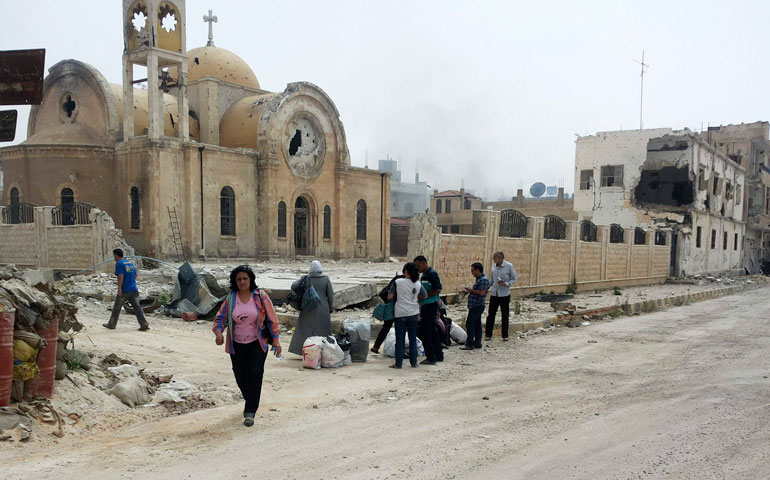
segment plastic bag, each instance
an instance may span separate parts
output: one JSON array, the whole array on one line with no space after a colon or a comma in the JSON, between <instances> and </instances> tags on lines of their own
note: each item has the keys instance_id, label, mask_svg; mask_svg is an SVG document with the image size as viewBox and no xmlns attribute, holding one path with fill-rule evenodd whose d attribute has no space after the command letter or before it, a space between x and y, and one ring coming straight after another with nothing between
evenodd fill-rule
<instances>
[{"instance_id":1,"label":"plastic bag","mask_svg":"<svg viewBox=\"0 0 770 480\"><path fill-rule=\"evenodd\" d=\"M451 339L460 344L464 344L467 339L467 334L460 326L453 322L450 329L450 335Z\"/></svg>"},{"instance_id":2,"label":"plastic bag","mask_svg":"<svg viewBox=\"0 0 770 480\"><path fill-rule=\"evenodd\" d=\"M396 338L395 329L391 329L388 333L385 340L383 344L383 355L391 357L395 357L395 344ZM422 342L418 337L417 340L417 348L418 356L424 356L425 354ZM409 342L408 335L405 335L405 343L404 358L408 358L409 352Z\"/></svg>"},{"instance_id":3,"label":"plastic bag","mask_svg":"<svg viewBox=\"0 0 770 480\"><path fill-rule=\"evenodd\" d=\"M148 385L144 380L138 377L131 377L123 381L110 388L107 392L115 396L125 404L132 408L149 402L151 398Z\"/></svg>"},{"instance_id":4,"label":"plastic bag","mask_svg":"<svg viewBox=\"0 0 770 480\"><path fill-rule=\"evenodd\" d=\"M334 336L328 336L323 338L321 346L322 353L321 358L321 367L326 368L337 368L342 366L345 357L344 353L336 341Z\"/></svg>"},{"instance_id":5,"label":"plastic bag","mask_svg":"<svg viewBox=\"0 0 770 480\"><path fill-rule=\"evenodd\" d=\"M303 367L313 369L321 369L322 351L322 347L323 337L317 336L313 336L306 339L303 345L302 354L303 352Z\"/></svg>"},{"instance_id":6,"label":"plastic bag","mask_svg":"<svg viewBox=\"0 0 770 480\"><path fill-rule=\"evenodd\" d=\"M346 333L340 333L335 335L336 342L339 345L343 352L349 352L351 345L351 341L349 335Z\"/></svg>"},{"instance_id":7,"label":"plastic bag","mask_svg":"<svg viewBox=\"0 0 770 480\"><path fill-rule=\"evenodd\" d=\"M382 304L377 304L374 308L372 314L373 317L379 320L394 320L394 301L392 301Z\"/></svg>"},{"instance_id":8,"label":"plastic bag","mask_svg":"<svg viewBox=\"0 0 770 480\"><path fill-rule=\"evenodd\" d=\"M33 347L23 340L17 339L13 339L13 359L18 360L22 362L27 362L36 358L37 353L37 349Z\"/></svg>"},{"instance_id":9,"label":"plastic bag","mask_svg":"<svg viewBox=\"0 0 770 480\"><path fill-rule=\"evenodd\" d=\"M343 366L348 366L352 364L352 360L349 349L344 352Z\"/></svg>"},{"instance_id":10,"label":"plastic bag","mask_svg":"<svg viewBox=\"0 0 770 480\"><path fill-rule=\"evenodd\" d=\"M343 327L345 331L349 336L351 343L350 354L353 362L365 362L368 356L371 327L371 318L362 318L358 320L353 320L348 317L343 323Z\"/></svg>"}]
</instances>

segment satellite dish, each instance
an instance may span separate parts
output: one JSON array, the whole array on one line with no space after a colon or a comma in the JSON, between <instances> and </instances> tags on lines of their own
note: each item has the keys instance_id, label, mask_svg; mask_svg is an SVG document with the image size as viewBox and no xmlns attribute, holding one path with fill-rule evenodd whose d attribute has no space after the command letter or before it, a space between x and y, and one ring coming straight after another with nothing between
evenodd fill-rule
<instances>
[{"instance_id":1,"label":"satellite dish","mask_svg":"<svg viewBox=\"0 0 770 480\"><path fill-rule=\"evenodd\" d=\"M546 186L544 183L540 182L536 182L531 186L529 191L532 196L535 197L540 197L544 194L546 190Z\"/></svg>"}]
</instances>

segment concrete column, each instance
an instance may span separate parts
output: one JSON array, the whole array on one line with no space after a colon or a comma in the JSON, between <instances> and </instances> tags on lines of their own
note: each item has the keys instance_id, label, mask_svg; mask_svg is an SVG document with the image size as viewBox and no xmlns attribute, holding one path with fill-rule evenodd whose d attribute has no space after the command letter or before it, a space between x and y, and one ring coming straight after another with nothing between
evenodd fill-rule
<instances>
[{"instance_id":1,"label":"concrete column","mask_svg":"<svg viewBox=\"0 0 770 480\"><path fill-rule=\"evenodd\" d=\"M527 237L530 241L532 245L531 248L530 271L529 286L536 285L538 264L538 248L539 243L537 239L538 225L538 218L529 218L527 224Z\"/></svg>"},{"instance_id":2,"label":"concrete column","mask_svg":"<svg viewBox=\"0 0 770 480\"><path fill-rule=\"evenodd\" d=\"M607 280L607 266L609 245L610 235L610 226L603 225L598 227L598 232L596 232L600 235L601 247L601 255L600 278L602 280Z\"/></svg>"},{"instance_id":3,"label":"concrete column","mask_svg":"<svg viewBox=\"0 0 770 480\"><path fill-rule=\"evenodd\" d=\"M179 121L178 137L185 141L189 141L189 106L187 92L187 86L188 66L187 62L183 61L178 66L178 71L180 72L178 82L179 85L177 103L178 101L178 123Z\"/></svg>"},{"instance_id":4,"label":"concrete column","mask_svg":"<svg viewBox=\"0 0 770 480\"><path fill-rule=\"evenodd\" d=\"M633 255L635 230L634 228L626 228L625 231L625 240L628 247L626 270L625 278L630 278L631 276L632 259Z\"/></svg>"},{"instance_id":5,"label":"concrete column","mask_svg":"<svg viewBox=\"0 0 770 480\"><path fill-rule=\"evenodd\" d=\"M148 136L150 139L157 140L164 134L163 121L161 114L162 103L161 98L161 93L159 89L158 70L158 61L157 54L151 51L147 57L148 95L148 109L149 121Z\"/></svg>"},{"instance_id":6,"label":"concrete column","mask_svg":"<svg viewBox=\"0 0 770 480\"><path fill-rule=\"evenodd\" d=\"M126 141L134 136L133 82L133 63L130 62L128 56L124 54L123 59L123 140Z\"/></svg>"},{"instance_id":7,"label":"concrete column","mask_svg":"<svg viewBox=\"0 0 770 480\"><path fill-rule=\"evenodd\" d=\"M566 282L569 283L576 277L579 238L578 231L578 222L572 221L567 221L567 230L568 240L570 240L570 256L569 260L570 262L569 277Z\"/></svg>"},{"instance_id":8,"label":"concrete column","mask_svg":"<svg viewBox=\"0 0 770 480\"><path fill-rule=\"evenodd\" d=\"M48 268L47 241L47 225L50 225L51 221L51 207L34 207L34 221L36 248L36 260L38 268Z\"/></svg>"},{"instance_id":9,"label":"concrete column","mask_svg":"<svg viewBox=\"0 0 770 480\"><path fill-rule=\"evenodd\" d=\"M647 277L652 276L652 268L654 253L654 249L655 231L651 229L646 236L646 238L648 249L648 260Z\"/></svg>"},{"instance_id":10,"label":"concrete column","mask_svg":"<svg viewBox=\"0 0 770 480\"><path fill-rule=\"evenodd\" d=\"M538 217L536 220L535 233L534 246L536 246L534 255L536 259L535 266L532 271L532 275L535 280L534 286L542 284L542 271L541 273L542 258L544 235L544 218Z\"/></svg>"}]
</instances>

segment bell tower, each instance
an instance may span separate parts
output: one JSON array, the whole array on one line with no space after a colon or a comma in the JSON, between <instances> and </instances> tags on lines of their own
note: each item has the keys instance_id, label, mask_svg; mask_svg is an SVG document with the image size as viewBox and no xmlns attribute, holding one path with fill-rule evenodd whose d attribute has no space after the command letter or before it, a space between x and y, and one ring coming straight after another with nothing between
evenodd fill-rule
<instances>
[{"instance_id":1,"label":"bell tower","mask_svg":"<svg viewBox=\"0 0 770 480\"><path fill-rule=\"evenodd\" d=\"M148 111L148 130L147 134L150 139L158 139L164 135L164 117L165 105L163 99L164 92L169 91L169 86L176 87L178 108L177 115L176 136L185 141L189 140L189 111L187 95L187 80L188 68L186 50L186 21L185 0L123 0L124 51L123 56L123 139L127 140L135 136L134 125L134 84L143 81L134 79L134 65L145 66L147 71ZM171 78L163 68L175 67L178 78Z\"/></svg>"}]
</instances>

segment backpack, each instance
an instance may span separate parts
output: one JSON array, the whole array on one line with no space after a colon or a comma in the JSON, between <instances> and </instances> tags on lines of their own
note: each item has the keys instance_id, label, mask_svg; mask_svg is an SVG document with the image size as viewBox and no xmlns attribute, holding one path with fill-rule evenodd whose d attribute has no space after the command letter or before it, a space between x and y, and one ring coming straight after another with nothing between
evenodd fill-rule
<instances>
[{"instance_id":1,"label":"backpack","mask_svg":"<svg viewBox=\"0 0 770 480\"><path fill-rule=\"evenodd\" d=\"M382 300L385 303L389 302L388 301L388 292L392 285L393 286L396 280L402 278L406 278L401 274L397 274L389 281L388 285L381 290L378 295Z\"/></svg>"}]
</instances>

